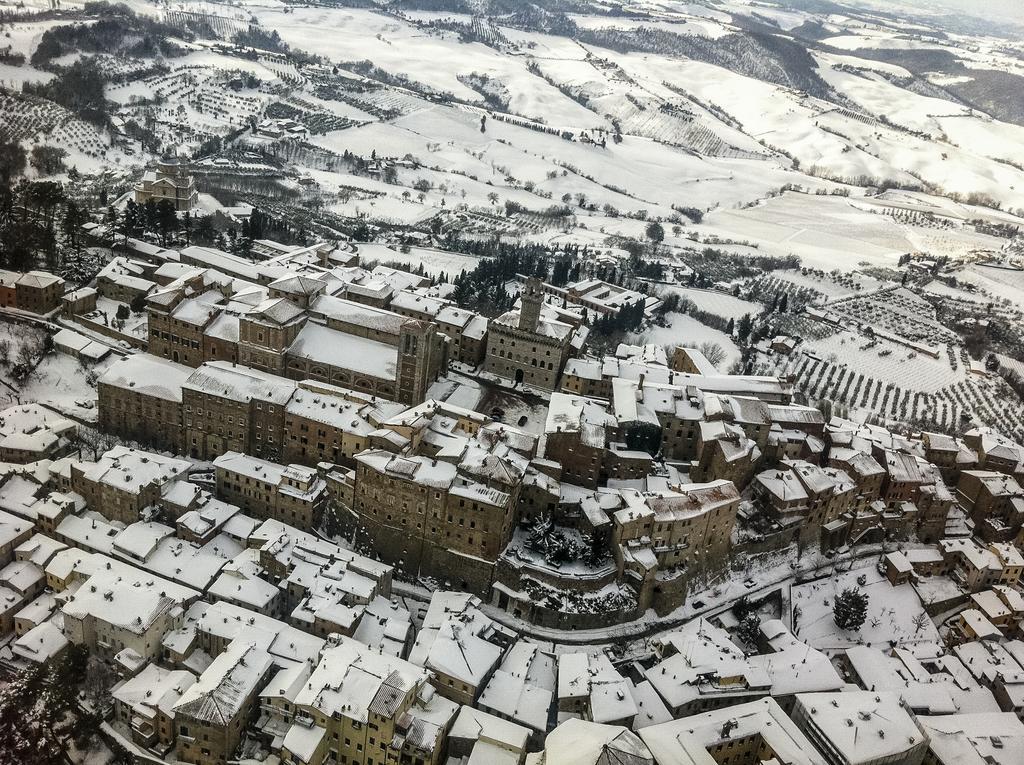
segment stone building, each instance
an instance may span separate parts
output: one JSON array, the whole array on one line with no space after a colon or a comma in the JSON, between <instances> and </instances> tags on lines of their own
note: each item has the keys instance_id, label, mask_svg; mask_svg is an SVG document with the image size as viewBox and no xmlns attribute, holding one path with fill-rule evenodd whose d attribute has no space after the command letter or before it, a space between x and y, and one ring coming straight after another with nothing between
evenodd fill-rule
<instances>
[{"instance_id":1,"label":"stone building","mask_svg":"<svg viewBox=\"0 0 1024 765\"><path fill-rule=\"evenodd\" d=\"M822 540L822 528L865 507L858 506L856 486L846 473L836 468L823 468L804 461L785 461L777 467L766 470L755 476L752 484L755 503L781 531L795 533L801 544L819 544Z\"/></svg>"},{"instance_id":2,"label":"stone building","mask_svg":"<svg viewBox=\"0 0 1024 765\"><path fill-rule=\"evenodd\" d=\"M227 362L208 362L196 369L145 354L134 354L112 365L98 382L99 422L104 431L157 448L210 460L227 451L243 452L273 460L313 466L325 461L354 468L354 455L369 446L369 436L384 420L406 409L401 404L311 380L295 381Z\"/></svg>"},{"instance_id":3,"label":"stone building","mask_svg":"<svg viewBox=\"0 0 1024 765\"><path fill-rule=\"evenodd\" d=\"M929 432L924 432L921 436L925 458L940 470L944 481L952 485L957 483L961 471L969 469L976 469L978 465L978 455L964 441L945 434Z\"/></svg>"},{"instance_id":4,"label":"stone building","mask_svg":"<svg viewBox=\"0 0 1024 765\"><path fill-rule=\"evenodd\" d=\"M943 557L944 571L952 571L952 578L969 592L974 593L997 585L1016 586L1024 572L1024 555L1011 543L990 543L984 548L972 539L956 538L948 538L939 541L938 545Z\"/></svg>"},{"instance_id":5,"label":"stone building","mask_svg":"<svg viewBox=\"0 0 1024 765\"><path fill-rule=\"evenodd\" d=\"M301 762L307 765L322 765L326 763L417 763L421 765L439 765L443 762L444 736L458 710L458 706L434 693L427 683L428 673L423 668L398 658L379 655L350 639L341 636L322 651L318 663L295 697L297 718L283 739L282 752L286 762Z\"/></svg>"},{"instance_id":6,"label":"stone building","mask_svg":"<svg viewBox=\"0 0 1024 765\"><path fill-rule=\"evenodd\" d=\"M403 318L397 335L389 335L387 342L345 332L311 321L304 326L286 352L287 376L293 379L310 379L409 404L417 403L423 400L429 387L443 371L447 364L447 348L443 337L436 332L436 325Z\"/></svg>"},{"instance_id":7,"label":"stone building","mask_svg":"<svg viewBox=\"0 0 1024 765\"><path fill-rule=\"evenodd\" d=\"M486 351L487 318L461 308L450 301L421 294L406 290L398 291L391 299L390 309L403 316L436 323L440 332L450 338L452 346L451 353L452 358L462 363L476 367L483 361Z\"/></svg>"},{"instance_id":8,"label":"stone building","mask_svg":"<svg viewBox=\"0 0 1024 765\"><path fill-rule=\"evenodd\" d=\"M158 162L154 168L146 171L140 181L134 188L135 203L142 205L152 200L156 202L169 199L174 205L177 212L191 211L198 203L198 194L193 177L189 171L187 165L175 158L166 158Z\"/></svg>"},{"instance_id":9,"label":"stone building","mask_svg":"<svg viewBox=\"0 0 1024 765\"><path fill-rule=\"evenodd\" d=\"M212 459L229 451L241 452L276 462L281 460L285 441L285 407L296 389L295 382L256 370L223 362L210 362L195 370L182 387L182 403L186 453L197 459Z\"/></svg>"},{"instance_id":10,"label":"stone building","mask_svg":"<svg viewBox=\"0 0 1024 765\"><path fill-rule=\"evenodd\" d=\"M647 669L644 674L675 718L682 718L709 710L755 701L771 694L772 677L734 643L729 633L704 617L691 620L672 632L662 634L652 639L653 648L660 661Z\"/></svg>"},{"instance_id":11,"label":"stone building","mask_svg":"<svg viewBox=\"0 0 1024 765\"><path fill-rule=\"evenodd\" d=\"M1021 474L1024 461L1024 446L1011 440L989 427L978 427L965 432L963 438L966 448L973 450L977 457L977 468L1012 475L1017 475Z\"/></svg>"},{"instance_id":12,"label":"stone building","mask_svg":"<svg viewBox=\"0 0 1024 765\"><path fill-rule=\"evenodd\" d=\"M351 477L352 508L342 508L342 517L360 537L364 536L385 559L411 571L456 578L461 587L483 592L492 580L494 563L507 544L517 521L518 498L529 459L535 447L535 438L513 428L492 422L479 413L430 400L386 421L371 443L371 448L356 456L356 467Z\"/></svg>"},{"instance_id":13,"label":"stone building","mask_svg":"<svg viewBox=\"0 0 1024 765\"><path fill-rule=\"evenodd\" d=\"M883 482L886 477L886 471L870 453L859 449L833 446L829 451L828 460L829 466L841 469L849 475L857 487L858 494L868 502L875 501L881 494Z\"/></svg>"},{"instance_id":14,"label":"stone building","mask_svg":"<svg viewBox=\"0 0 1024 765\"><path fill-rule=\"evenodd\" d=\"M69 318L76 315L89 313L96 310L97 304L98 293L95 288L88 287L85 287L65 293L61 299L61 307L62 315Z\"/></svg>"},{"instance_id":15,"label":"stone building","mask_svg":"<svg viewBox=\"0 0 1024 765\"><path fill-rule=\"evenodd\" d=\"M97 462L76 462L71 464L71 489L85 499L87 506L100 512L109 519L126 525L137 522L145 509L157 506L164 485L187 474L191 466L190 462L120 446L105 452Z\"/></svg>"},{"instance_id":16,"label":"stone building","mask_svg":"<svg viewBox=\"0 0 1024 765\"><path fill-rule=\"evenodd\" d=\"M425 399L430 385L440 376L447 364L448 356L447 345L436 331L436 325L419 321L402 323L398 346L397 401L410 405L417 404Z\"/></svg>"},{"instance_id":17,"label":"stone building","mask_svg":"<svg viewBox=\"0 0 1024 765\"><path fill-rule=\"evenodd\" d=\"M87 647L91 653L109 661L122 651L129 650L139 657L152 660L160 656L162 636L181 625L184 607L199 593L133 568L121 566L113 570L103 569L88 577L62 607L64 635L73 643Z\"/></svg>"},{"instance_id":18,"label":"stone building","mask_svg":"<svg viewBox=\"0 0 1024 765\"><path fill-rule=\"evenodd\" d=\"M1024 523L1024 491L1016 479L1000 472L981 470L966 470L961 473L956 492L958 501L966 510L975 524L978 534L987 541L1010 541L1017 537Z\"/></svg>"},{"instance_id":19,"label":"stone building","mask_svg":"<svg viewBox=\"0 0 1024 765\"><path fill-rule=\"evenodd\" d=\"M195 764L226 763L234 754L257 706L259 692L270 678L274 665L270 655L255 643L240 638L233 641L224 652L220 653L201 674L198 680L185 691L172 709L177 734L175 755L178 760Z\"/></svg>"},{"instance_id":20,"label":"stone building","mask_svg":"<svg viewBox=\"0 0 1024 765\"><path fill-rule=\"evenodd\" d=\"M163 289L154 291L146 297L148 336L148 350L151 354L193 367L197 367L204 362L204 333L222 311L225 301L231 290L230 280L209 270L200 270L176 280Z\"/></svg>"},{"instance_id":21,"label":"stone building","mask_svg":"<svg viewBox=\"0 0 1024 765\"><path fill-rule=\"evenodd\" d=\"M683 604L689 579L719 569L727 562L740 499L737 489L730 481L721 480L710 483L683 485L668 491L640 495L635 492L621 492L627 502L613 513L612 551L621 576L637 585L639 612L653 606L659 613L667 613Z\"/></svg>"},{"instance_id":22,"label":"stone building","mask_svg":"<svg viewBox=\"0 0 1024 765\"><path fill-rule=\"evenodd\" d=\"M44 271L30 271L18 276L14 283L15 305L18 309L40 315L46 315L58 309L61 305L61 301L65 288L65 281L60 277Z\"/></svg>"},{"instance_id":23,"label":"stone building","mask_svg":"<svg viewBox=\"0 0 1024 765\"><path fill-rule=\"evenodd\" d=\"M18 272L0 269L0 308L17 307L15 284L20 275Z\"/></svg>"},{"instance_id":24,"label":"stone building","mask_svg":"<svg viewBox=\"0 0 1024 765\"><path fill-rule=\"evenodd\" d=\"M325 293L327 281L288 272L288 267L278 264L258 267L243 261L238 269L247 272L236 279L209 268L193 268L147 296L148 350L154 355L196 368L207 361L237 361L254 369L297 380L310 379L409 404L422 402L429 387L447 368L449 341L433 321L422 321ZM259 286L275 275L280 275L265 287ZM334 278L333 290L342 289L332 271ZM254 282L246 287L244 279Z\"/></svg>"},{"instance_id":25,"label":"stone building","mask_svg":"<svg viewBox=\"0 0 1024 765\"><path fill-rule=\"evenodd\" d=\"M758 763L787 762L793 765L829 765L830 761L824 757L798 728L775 699L765 698L643 728L638 733L659 763Z\"/></svg>"},{"instance_id":26,"label":"stone building","mask_svg":"<svg viewBox=\"0 0 1024 765\"><path fill-rule=\"evenodd\" d=\"M739 426L720 420L701 422L698 431L697 458L690 471L691 478L698 481L729 480L742 489L748 484L761 461L762 454L756 443L748 437Z\"/></svg>"},{"instance_id":27,"label":"stone building","mask_svg":"<svg viewBox=\"0 0 1024 765\"><path fill-rule=\"evenodd\" d=\"M645 478L653 469L652 455L641 448L632 449L620 441L616 418L609 413L605 404L595 400L557 392L552 394L545 429L545 449L543 457L562 466L558 477L564 482L589 488L605 485L609 479L627 480Z\"/></svg>"},{"instance_id":28,"label":"stone building","mask_svg":"<svg viewBox=\"0 0 1024 765\"><path fill-rule=\"evenodd\" d=\"M327 498L326 483L315 470L299 465L283 465L234 452L226 452L213 461L216 472L217 492L220 498L243 509L246 513L262 520L269 519L277 520L304 530L311 530L318 527Z\"/></svg>"},{"instance_id":29,"label":"stone building","mask_svg":"<svg viewBox=\"0 0 1024 765\"><path fill-rule=\"evenodd\" d=\"M406 409L402 404L381 399L366 394L312 381L299 382L295 392L285 407L284 429L286 438L283 455L283 461L314 466L324 461L349 468L355 468L355 455L369 447L371 434L385 421Z\"/></svg>"},{"instance_id":30,"label":"stone building","mask_svg":"<svg viewBox=\"0 0 1024 765\"><path fill-rule=\"evenodd\" d=\"M459 704L474 705L501 661L501 657L514 639L513 635L481 612L479 598L463 592L435 591L424 616L422 625L410 654L410 662L431 672L430 681L441 695ZM451 657L456 654L465 657L465 661L452 661Z\"/></svg>"},{"instance_id":31,"label":"stone building","mask_svg":"<svg viewBox=\"0 0 1024 765\"><path fill-rule=\"evenodd\" d=\"M108 299L129 304L144 297L157 287L156 283L149 278L156 269L151 264L119 256L110 260L96 276L95 287L99 295Z\"/></svg>"},{"instance_id":32,"label":"stone building","mask_svg":"<svg viewBox=\"0 0 1024 765\"><path fill-rule=\"evenodd\" d=\"M174 706L180 698L183 692L196 682L196 677L188 670L168 670L149 663L140 673L112 689L111 694L114 704L114 718L125 728L130 730L132 741L144 748L153 748L168 752L173 748L176 736L176 730L172 716Z\"/></svg>"},{"instance_id":33,"label":"stone building","mask_svg":"<svg viewBox=\"0 0 1024 765\"><path fill-rule=\"evenodd\" d=\"M238 353L240 364L281 376L285 374L287 365L285 352L296 339L306 322L306 315L302 308L284 297L267 299L239 318Z\"/></svg>"},{"instance_id":34,"label":"stone building","mask_svg":"<svg viewBox=\"0 0 1024 765\"><path fill-rule=\"evenodd\" d=\"M521 293L519 307L491 321L488 329L485 371L521 384L548 390L556 390L566 361L581 350L587 334L586 330L553 318L545 310L543 289L539 279L530 278Z\"/></svg>"},{"instance_id":35,"label":"stone building","mask_svg":"<svg viewBox=\"0 0 1024 765\"><path fill-rule=\"evenodd\" d=\"M186 366L141 353L127 356L111 365L98 381L98 424L103 431L158 449L179 453L186 452L182 413L182 389L193 370Z\"/></svg>"},{"instance_id":36,"label":"stone building","mask_svg":"<svg viewBox=\"0 0 1024 765\"><path fill-rule=\"evenodd\" d=\"M924 469L928 482L920 486L915 498L915 503L918 509L917 534L919 540L926 543L935 543L945 535L947 519L956 501L955 495L946 484L939 469L928 464Z\"/></svg>"},{"instance_id":37,"label":"stone building","mask_svg":"<svg viewBox=\"0 0 1024 765\"><path fill-rule=\"evenodd\" d=\"M785 405L792 401L793 385L783 378L773 377L721 374L699 352L686 349L688 359L697 359L701 363L685 365L686 372L668 365L663 352L654 354L650 346L620 346L615 355L607 355L601 358L575 358L567 361L560 388L567 392L611 400L613 393L613 384L617 381L628 381L642 388L648 385L674 387L678 392L669 394L676 398L696 397L696 391L757 399L767 403Z\"/></svg>"},{"instance_id":38,"label":"stone building","mask_svg":"<svg viewBox=\"0 0 1024 765\"><path fill-rule=\"evenodd\" d=\"M419 455L401 456L380 449L364 452L356 457L355 490L355 510L360 524L385 559L426 574L456 577L460 586L478 591L489 585L494 562L511 538L518 486L514 481L515 472L499 467L499 472L508 472L511 485L495 481L506 490L460 479L458 465Z\"/></svg>"},{"instance_id":39,"label":"stone building","mask_svg":"<svg viewBox=\"0 0 1024 765\"><path fill-rule=\"evenodd\" d=\"M794 722L819 752L827 753L827 761L831 763L857 763L861 765L921 765L928 750L928 736L919 724L915 715L897 693L885 692L844 690L840 692L798 694L792 716ZM872 742L869 748L862 739L867 739ZM851 728L860 735L851 734Z\"/></svg>"}]
</instances>

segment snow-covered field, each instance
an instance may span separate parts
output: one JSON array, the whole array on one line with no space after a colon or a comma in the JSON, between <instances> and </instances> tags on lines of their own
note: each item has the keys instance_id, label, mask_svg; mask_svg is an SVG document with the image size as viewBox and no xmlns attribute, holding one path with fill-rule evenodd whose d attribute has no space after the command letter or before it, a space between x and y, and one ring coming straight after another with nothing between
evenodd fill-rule
<instances>
[{"instance_id":1,"label":"snow-covered field","mask_svg":"<svg viewBox=\"0 0 1024 765\"><path fill-rule=\"evenodd\" d=\"M935 392L965 379L968 373L962 366L952 369L944 352L938 359L925 354L913 351L905 346L879 339L873 345L860 334L844 331L823 339L808 341L804 346L818 357L842 363L854 374L862 374L866 377L892 382L905 389Z\"/></svg>"},{"instance_id":2,"label":"snow-covered field","mask_svg":"<svg viewBox=\"0 0 1024 765\"><path fill-rule=\"evenodd\" d=\"M457 275L464 270L471 271L480 261L474 257L437 249L417 247L411 247L407 253L397 248L374 244L359 244L358 249L361 259L368 261L404 263L414 267L422 265L428 276L436 276L444 272L449 278Z\"/></svg>"},{"instance_id":3,"label":"snow-covered field","mask_svg":"<svg viewBox=\"0 0 1024 765\"><path fill-rule=\"evenodd\" d=\"M982 292L997 299L1004 299L1016 306L1024 306L1024 271L978 265L971 265L956 274L958 280L975 286Z\"/></svg>"},{"instance_id":4,"label":"snow-covered field","mask_svg":"<svg viewBox=\"0 0 1024 765\"><path fill-rule=\"evenodd\" d=\"M725 353L725 360L717 366L723 371L727 371L740 357L740 351L732 339L723 332L703 324L692 317L684 314L669 314L669 327L655 327L632 338L633 342L643 342L671 346L697 347L706 342L718 344Z\"/></svg>"},{"instance_id":5,"label":"snow-covered field","mask_svg":"<svg viewBox=\"0 0 1024 765\"><path fill-rule=\"evenodd\" d=\"M664 292L678 294L683 298L693 303L699 309L727 319L739 320L745 313L756 317L765 307L759 303L742 299L720 291L691 288L673 287L667 287Z\"/></svg>"}]
</instances>

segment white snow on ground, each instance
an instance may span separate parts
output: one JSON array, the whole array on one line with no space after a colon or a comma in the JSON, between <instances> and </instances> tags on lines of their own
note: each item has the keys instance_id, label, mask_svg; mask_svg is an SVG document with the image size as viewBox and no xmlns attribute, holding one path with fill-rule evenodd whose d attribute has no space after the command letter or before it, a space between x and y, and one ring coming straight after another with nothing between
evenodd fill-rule
<instances>
[{"instance_id":1,"label":"white snow on ground","mask_svg":"<svg viewBox=\"0 0 1024 765\"><path fill-rule=\"evenodd\" d=\"M717 343L725 352L725 360L718 366L720 370L727 371L740 357L740 352L734 341L723 332L707 326L688 315L673 313L668 316L669 327L656 327L633 336L629 342L643 342L664 345L680 345L688 347L696 347L705 342Z\"/></svg>"},{"instance_id":2,"label":"white snow on ground","mask_svg":"<svg viewBox=\"0 0 1024 765\"><path fill-rule=\"evenodd\" d=\"M1013 371L1024 378L1024 361L1019 360L1002 354L996 354L1001 366L1006 369Z\"/></svg>"},{"instance_id":3,"label":"white snow on ground","mask_svg":"<svg viewBox=\"0 0 1024 765\"><path fill-rule=\"evenodd\" d=\"M953 298L957 300L964 300L973 302L984 303L990 302L990 299L984 295L979 293L972 293L960 288L951 287L943 282L934 280L923 286L923 290L928 293L944 297Z\"/></svg>"},{"instance_id":4,"label":"white snow on ground","mask_svg":"<svg viewBox=\"0 0 1024 765\"><path fill-rule=\"evenodd\" d=\"M479 258L431 248L411 247L407 254L393 247L375 244L359 244L360 257L365 261L408 263L414 267L422 264L428 276L436 276L443 272L450 277L457 275L463 270L470 271L479 263Z\"/></svg>"},{"instance_id":5,"label":"white snow on ground","mask_svg":"<svg viewBox=\"0 0 1024 765\"><path fill-rule=\"evenodd\" d=\"M808 196L803 194L788 193L743 210L720 209L706 216L702 225L695 228L703 234L713 234L734 239L747 239L762 243L762 250L777 255L796 254L807 266L829 271L836 268L846 271L855 269L865 262L875 265L894 265L899 256L914 249L901 226L888 216L865 214L857 210L849 198Z\"/></svg>"},{"instance_id":6,"label":"white snow on ground","mask_svg":"<svg viewBox=\"0 0 1024 765\"><path fill-rule=\"evenodd\" d=\"M42 403L79 420L95 421L97 414L96 404L97 392L89 383L87 377L91 371L100 376L118 357L113 354L97 364L80 364L74 357L51 350L27 379L19 383L12 379L9 367L0 367L0 409L14 403ZM39 330L30 330L25 325L0 319L0 340L10 344L9 357L12 363L17 363L19 350L27 338L34 337ZM19 390L16 394L11 386Z\"/></svg>"},{"instance_id":7,"label":"white snow on ground","mask_svg":"<svg viewBox=\"0 0 1024 765\"><path fill-rule=\"evenodd\" d=\"M0 87L6 88L13 91L20 91L25 82L47 82L55 77L52 73L39 70L27 65L21 67L0 62Z\"/></svg>"},{"instance_id":8,"label":"white snow on ground","mask_svg":"<svg viewBox=\"0 0 1024 765\"><path fill-rule=\"evenodd\" d=\"M864 29L855 34L850 34L826 38L823 43L833 47L845 50L854 50L866 48L881 49L916 49L937 48L936 44L900 37L896 37L894 32L883 30L872 30Z\"/></svg>"},{"instance_id":9,"label":"white snow on ground","mask_svg":"<svg viewBox=\"0 0 1024 765\"><path fill-rule=\"evenodd\" d=\"M1018 306L1024 305L1024 271L1011 270L1002 268L996 268L979 265L972 265L956 273L956 277L959 281L974 285L983 292L998 298L1005 299Z\"/></svg>"},{"instance_id":10,"label":"white snow on ground","mask_svg":"<svg viewBox=\"0 0 1024 765\"><path fill-rule=\"evenodd\" d=\"M26 23L13 24L4 28L2 40L0 47L11 47L12 52L23 54L28 62L38 46L44 33L50 29L68 23L66 19L53 19Z\"/></svg>"},{"instance_id":11,"label":"white snow on ground","mask_svg":"<svg viewBox=\"0 0 1024 765\"><path fill-rule=\"evenodd\" d=\"M470 101L482 102L480 95L457 78L475 71L498 80L511 92L511 110L556 125L588 124L596 126L605 123L601 118L577 104L539 77L527 72L524 58L507 56L481 43L461 43L455 34L430 35L405 22L368 10L357 9L287 8L288 13L261 8L253 10L264 26L277 30L284 40L294 47L325 56L334 62L370 60L385 70ZM575 56L582 55L577 47Z\"/></svg>"},{"instance_id":12,"label":"white snow on ground","mask_svg":"<svg viewBox=\"0 0 1024 765\"><path fill-rule=\"evenodd\" d=\"M804 349L813 352L816 357L844 365L854 374L862 374L867 378L891 382L904 389L928 392L936 392L967 378L967 372L962 365L954 372L944 352L937 359L925 354L912 351L907 346L879 339L876 344L866 347L871 342L862 335L846 331L842 331L823 339L807 341Z\"/></svg>"},{"instance_id":13,"label":"white snow on ground","mask_svg":"<svg viewBox=\"0 0 1024 765\"><path fill-rule=\"evenodd\" d=\"M719 291L693 288L673 287L667 287L664 292L678 294L683 298L695 304L697 308L727 319L731 318L737 320L747 313L754 317L764 310L764 305L756 302L744 300Z\"/></svg>"},{"instance_id":14,"label":"white snow on ground","mask_svg":"<svg viewBox=\"0 0 1024 765\"><path fill-rule=\"evenodd\" d=\"M869 560L867 566L853 569L835 577L793 586L791 593L792 608L799 611L795 633L803 641L820 650L831 652L862 644L886 648L896 645L907 649L917 656L934 656L941 652L941 641L935 625L927 616L921 621L918 616L925 613L918 595L909 583L894 588L873 564L875 560ZM839 630L833 619L833 606L835 595L848 588L860 589L869 596L867 621L858 631ZM862 586L858 581L860 577L864 577ZM914 622L919 619L920 629Z\"/></svg>"}]
</instances>

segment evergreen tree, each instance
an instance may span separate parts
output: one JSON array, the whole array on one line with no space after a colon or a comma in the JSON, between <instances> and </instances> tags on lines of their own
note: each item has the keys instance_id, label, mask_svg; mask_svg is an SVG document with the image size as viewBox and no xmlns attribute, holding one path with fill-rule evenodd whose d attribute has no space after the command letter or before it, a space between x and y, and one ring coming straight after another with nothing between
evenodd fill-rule
<instances>
[{"instance_id":1,"label":"evergreen tree","mask_svg":"<svg viewBox=\"0 0 1024 765\"><path fill-rule=\"evenodd\" d=\"M750 314L743 314L737 327L736 335L740 342L746 342L752 330L752 320Z\"/></svg>"},{"instance_id":2,"label":"evergreen tree","mask_svg":"<svg viewBox=\"0 0 1024 765\"><path fill-rule=\"evenodd\" d=\"M660 244L664 239L665 234L664 229L660 223L656 222L650 222L646 229L646 235L649 240L656 244Z\"/></svg>"},{"instance_id":3,"label":"evergreen tree","mask_svg":"<svg viewBox=\"0 0 1024 765\"><path fill-rule=\"evenodd\" d=\"M158 224L158 217L156 201L152 198L149 198L141 209L142 224L146 231L156 231Z\"/></svg>"},{"instance_id":4,"label":"evergreen tree","mask_svg":"<svg viewBox=\"0 0 1024 765\"><path fill-rule=\"evenodd\" d=\"M738 624L736 633L739 638L749 646L756 647L760 636L760 619L756 613L748 613Z\"/></svg>"},{"instance_id":5,"label":"evergreen tree","mask_svg":"<svg viewBox=\"0 0 1024 765\"><path fill-rule=\"evenodd\" d=\"M168 199L162 199L156 206L156 227L159 232L162 246L167 246L170 235L178 230L179 222L176 208L174 203Z\"/></svg>"},{"instance_id":6,"label":"evergreen tree","mask_svg":"<svg viewBox=\"0 0 1024 765\"><path fill-rule=\"evenodd\" d=\"M69 199L66 204L63 225L66 244L73 249L78 249L78 231L84 219L84 215L78 206L74 201Z\"/></svg>"},{"instance_id":7,"label":"evergreen tree","mask_svg":"<svg viewBox=\"0 0 1024 765\"><path fill-rule=\"evenodd\" d=\"M333 506L329 506L323 516L323 530L325 535L330 539L334 539L342 534L342 528L337 512Z\"/></svg>"},{"instance_id":8,"label":"evergreen tree","mask_svg":"<svg viewBox=\"0 0 1024 765\"><path fill-rule=\"evenodd\" d=\"M865 623L867 616L867 610L869 599L867 594L856 588L851 587L836 595L833 607L833 617L836 625L842 630L857 630Z\"/></svg>"}]
</instances>

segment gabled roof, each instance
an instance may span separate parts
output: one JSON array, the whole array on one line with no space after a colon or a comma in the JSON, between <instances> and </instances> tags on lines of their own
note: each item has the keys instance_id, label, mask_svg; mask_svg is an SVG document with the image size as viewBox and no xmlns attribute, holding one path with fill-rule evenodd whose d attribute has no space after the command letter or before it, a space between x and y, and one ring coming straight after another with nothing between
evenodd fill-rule
<instances>
[{"instance_id":1,"label":"gabled roof","mask_svg":"<svg viewBox=\"0 0 1024 765\"><path fill-rule=\"evenodd\" d=\"M257 318L281 326L291 323L304 314L303 310L285 298L272 298L263 301L252 309L246 316L250 318Z\"/></svg>"},{"instance_id":2,"label":"gabled roof","mask_svg":"<svg viewBox=\"0 0 1024 765\"><path fill-rule=\"evenodd\" d=\"M173 708L175 715L183 715L196 720L222 726L228 726L237 714L243 710L248 699L258 691L264 677L271 670L272 662L267 652L258 649L256 643L248 643L241 639L233 641L224 652L217 656L195 684L187 689Z\"/></svg>"}]
</instances>

